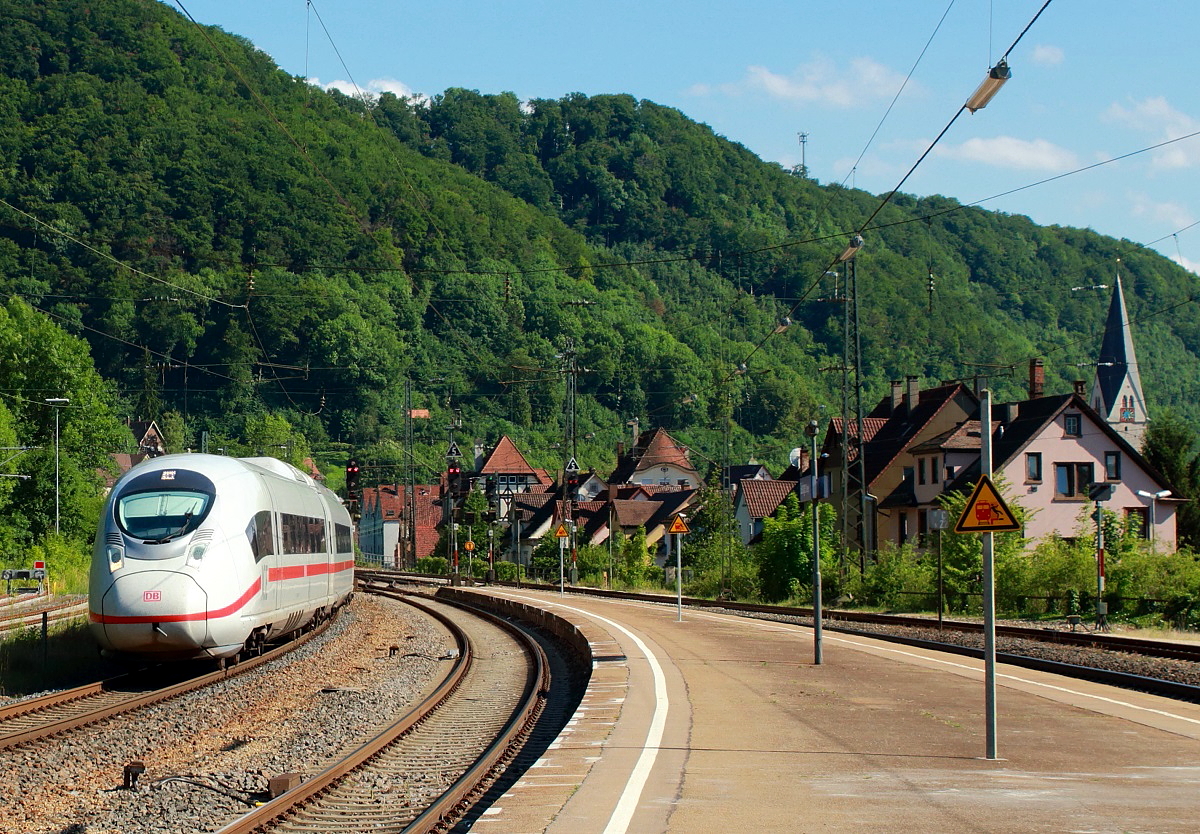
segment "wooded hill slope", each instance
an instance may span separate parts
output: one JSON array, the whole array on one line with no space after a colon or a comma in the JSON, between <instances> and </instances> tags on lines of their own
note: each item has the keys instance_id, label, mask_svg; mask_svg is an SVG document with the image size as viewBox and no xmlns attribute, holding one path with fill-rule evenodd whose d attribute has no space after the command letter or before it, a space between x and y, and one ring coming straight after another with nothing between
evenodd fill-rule
<instances>
[{"instance_id":1,"label":"wooded hill slope","mask_svg":"<svg viewBox=\"0 0 1200 834\"><path fill-rule=\"evenodd\" d=\"M434 418L420 428L430 469L438 467L446 423L459 410L465 437L514 436L538 466L561 464L567 362L579 368L576 427L581 465L606 469L630 419L667 427L704 458L782 462L808 420L840 410L841 358L843 309L824 270L880 198L867 193L808 181L760 159L675 110L625 96L569 96L522 105L512 95L450 90L427 105L385 96L367 103L318 90L283 72L244 39L194 24L156 0L0 0L0 294L20 297L87 342L127 417L179 416L180 445L196 445L199 431L237 439L251 416L282 415L311 442L377 443L399 437L405 379ZM1028 358L1046 357L1047 391L1065 391L1098 349L1108 295L1070 293L1072 285L1110 283L1120 257L1148 400L1196 419L1200 326L1193 308L1198 279L1150 250L1095 234L959 206L947 198L898 195L868 230L858 270L866 402L883 395L888 380L916 373L927 382L971 376L987 364L998 397L1021 397Z\"/></svg>"}]
</instances>

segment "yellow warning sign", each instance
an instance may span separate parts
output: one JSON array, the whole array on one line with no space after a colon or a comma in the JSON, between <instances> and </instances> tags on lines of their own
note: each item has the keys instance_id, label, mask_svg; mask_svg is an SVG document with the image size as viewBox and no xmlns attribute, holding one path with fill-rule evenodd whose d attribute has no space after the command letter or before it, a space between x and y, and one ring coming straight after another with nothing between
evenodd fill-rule
<instances>
[{"instance_id":1,"label":"yellow warning sign","mask_svg":"<svg viewBox=\"0 0 1200 834\"><path fill-rule=\"evenodd\" d=\"M1011 532L1021 530L1021 525L1009 509L988 477L982 475L958 520L954 529L958 533L991 532Z\"/></svg>"},{"instance_id":2,"label":"yellow warning sign","mask_svg":"<svg viewBox=\"0 0 1200 834\"><path fill-rule=\"evenodd\" d=\"M560 523L555 532L555 536L560 539L569 537L569 533L564 523Z\"/></svg>"},{"instance_id":3,"label":"yellow warning sign","mask_svg":"<svg viewBox=\"0 0 1200 834\"><path fill-rule=\"evenodd\" d=\"M686 524L682 516L677 515L674 519L669 529L669 533L674 534L685 534L690 533L690 530Z\"/></svg>"}]
</instances>

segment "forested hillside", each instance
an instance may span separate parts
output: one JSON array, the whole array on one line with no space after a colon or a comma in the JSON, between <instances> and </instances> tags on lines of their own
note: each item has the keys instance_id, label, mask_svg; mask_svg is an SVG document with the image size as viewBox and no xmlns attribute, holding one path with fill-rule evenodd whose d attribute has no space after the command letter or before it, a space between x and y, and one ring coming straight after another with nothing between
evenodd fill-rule
<instances>
[{"instance_id":1,"label":"forested hillside","mask_svg":"<svg viewBox=\"0 0 1200 834\"><path fill-rule=\"evenodd\" d=\"M19 298L89 344L117 417L155 417L169 425L175 447L247 443L254 426L282 418L288 443L349 443L382 461L397 460L405 380L433 417L418 428L428 475L439 465L446 423L460 411L463 438L513 435L538 466L560 463L568 361L579 367L576 425L582 466L606 470L630 419L667 427L705 459L784 461L807 420L840 410L842 313L827 266L880 200L873 194L812 182L761 160L677 111L627 96L567 97L522 104L513 96L451 89L427 104L385 96L366 102L320 91L283 72L243 38L195 25L157 0L0 0L0 293ZM1022 397L1027 359L1046 357L1047 391L1064 391L1075 377L1090 379L1108 295L1071 292L1073 286L1109 283L1120 259L1147 395L1154 409L1171 408L1194 419L1200 324L1186 301L1196 293L1196 278L1150 250L1081 230L1037 227L1025 218L963 208L945 198L898 195L866 231L858 271L867 402L883 395L888 380L916 373L928 383L988 372L999 397ZM7 391L36 402L60 392Z\"/></svg>"}]
</instances>

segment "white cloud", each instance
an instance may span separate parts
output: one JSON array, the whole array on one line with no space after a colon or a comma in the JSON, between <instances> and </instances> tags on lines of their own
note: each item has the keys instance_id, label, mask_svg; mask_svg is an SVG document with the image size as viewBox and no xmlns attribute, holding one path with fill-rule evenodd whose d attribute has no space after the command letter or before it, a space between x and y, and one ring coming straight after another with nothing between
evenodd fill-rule
<instances>
[{"instance_id":1,"label":"white cloud","mask_svg":"<svg viewBox=\"0 0 1200 834\"><path fill-rule=\"evenodd\" d=\"M1158 225L1170 228L1181 228L1191 225L1194 221L1194 217L1185 205L1171 201L1156 201L1143 193L1130 193L1127 198L1128 209L1133 216L1148 218Z\"/></svg>"},{"instance_id":2,"label":"white cloud","mask_svg":"<svg viewBox=\"0 0 1200 834\"><path fill-rule=\"evenodd\" d=\"M1037 65L1042 66L1056 66L1063 63L1065 56L1063 51L1060 47L1044 44L1040 44L1034 47L1032 54L1032 62Z\"/></svg>"},{"instance_id":3,"label":"white cloud","mask_svg":"<svg viewBox=\"0 0 1200 834\"><path fill-rule=\"evenodd\" d=\"M1189 259L1181 255L1171 257L1171 259L1189 271L1193 272L1195 274L1200 275L1200 262Z\"/></svg>"},{"instance_id":4,"label":"white cloud","mask_svg":"<svg viewBox=\"0 0 1200 834\"><path fill-rule=\"evenodd\" d=\"M351 97L357 97L361 94L365 94L369 98L375 98L384 93L390 93L402 98L414 98L418 101L424 101L429 98L424 94L414 92L410 87L402 82L389 78L373 79L358 87L349 81L340 79L325 83L314 77L310 77L307 82L326 90L335 89Z\"/></svg>"},{"instance_id":5,"label":"white cloud","mask_svg":"<svg viewBox=\"0 0 1200 834\"><path fill-rule=\"evenodd\" d=\"M798 68L789 75L778 74L763 66L749 66L742 80L715 85L699 83L688 90L692 95L707 96L719 93L733 97L762 92L772 98L795 103L812 103L847 109L872 101L893 96L904 81L904 76L869 58L855 58L847 65L838 65L825 58L820 58Z\"/></svg>"},{"instance_id":6,"label":"white cloud","mask_svg":"<svg viewBox=\"0 0 1200 834\"><path fill-rule=\"evenodd\" d=\"M1079 167L1075 153L1042 139L1029 140L1003 136L989 139L973 138L959 145L939 145L934 149L935 154L945 158L986 164L1002 168L1032 171L1060 172Z\"/></svg>"},{"instance_id":7,"label":"white cloud","mask_svg":"<svg viewBox=\"0 0 1200 834\"><path fill-rule=\"evenodd\" d=\"M1105 114L1109 120L1127 126L1157 142L1175 139L1200 131L1200 121L1172 107L1165 98L1160 96L1131 102L1129 107L1114 103ZM1200 166L1200 137L1172 144L1156 150L1152 157L1153 165L1158 168L1168 170Z\"/></svg>"}]
</instances>

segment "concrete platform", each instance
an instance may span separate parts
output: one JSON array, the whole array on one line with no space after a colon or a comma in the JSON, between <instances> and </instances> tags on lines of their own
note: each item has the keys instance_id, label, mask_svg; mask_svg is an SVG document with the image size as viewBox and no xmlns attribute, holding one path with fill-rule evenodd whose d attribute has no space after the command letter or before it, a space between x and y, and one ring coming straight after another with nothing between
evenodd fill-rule
<instances>
[{"instance_id":1,"label":"concrete platform","mask_svg":"<svg viewBox=\"0 0 1200 834\"><path fill-rule=\"evenodd\" d=\"M573 721L550 752L471 830L486 832L731 832L1181 832L1200 832L1200 707L1001 665L998 674L997 760L986 757L982 662L826 632L822 666L812 665L812 629L686 609L680 622L674 605L651 605L552 593L489 589L558 612L585 630L597 658L591 686Z\"/></svg>"}]
</instances>

